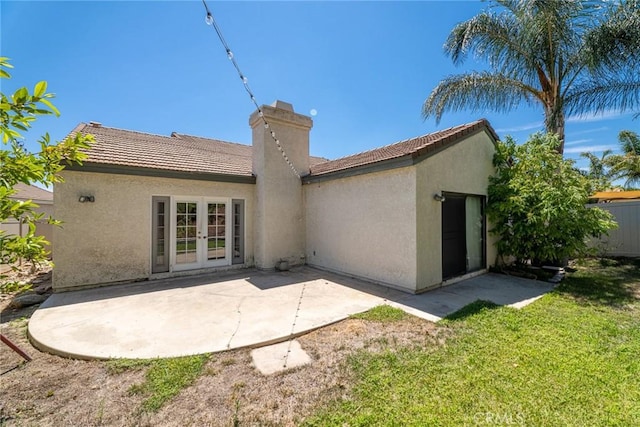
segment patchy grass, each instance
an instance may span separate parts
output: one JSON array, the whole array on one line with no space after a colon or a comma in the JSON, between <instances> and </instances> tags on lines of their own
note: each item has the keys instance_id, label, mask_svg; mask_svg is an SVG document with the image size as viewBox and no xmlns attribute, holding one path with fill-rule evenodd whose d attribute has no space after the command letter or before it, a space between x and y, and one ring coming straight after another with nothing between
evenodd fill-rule
<instances>
[{"instance_id":1,"label":"patchy grass","mask_svg":"<svg viewBox=\"0 0 640 427\"><path fill-rule=\"evenodd\" d=\"M638 299L640 288L640 265L638 260L619 259L615 260L586 260L576 265L576 270L557 290L520 311L479 301L446 318L441 324L454 332L446 344L434 349L407 348L375 354L362 350L351 357L349 363L356 379L350 395L331 404L306 421L306 425L537 425L590 426L605 425L640 425L640 305Z\"/></svg>"},{"instance_id":2,"label":"patchy grass","mask_svg":"<svg viewBox=\"0 0 640 427\"><path fill-rule=\"evenodd\" d=\"M113 359L105 362L105 366L108 373L115 375L120 374L124 372L143 369L141 368L147 367L153 364L155 360L153 359Z\"/></svg>"},{"instance_id":3,"label":"patchy grass","mask_svg":"<svg viewBox=\"0 0 640 427\"><path fill-rule=\"evenodd\" d=\"M574 298L583 304L615 306L619 308L631 305L637 305L640 301L640 258L591 258L577 261L573 267L577 270L558 287L558 292Z\"/></svg>"},{"instance_id":4,"label":"patchy grass","mask_svg":"<svg viewBox=\"0 0 640 427\"><path fill-rule=\"evenodd\" d=\"M407 313L400 309L384 304L383 305L379 305L367 311L350 316L351 318L378 322L393 322L403 320L407 318Z\"/></svg>"},{"instance_id":5,"label":"patchy grass","mask_svg":"<svg viewBox=\"0 0 640 427\"><path fill-rule=\"evenodd\" d=\"M191 385L199 376L205 363L209 359L207 354L187 357L141 361L124 361L112 364L110 369L123 370L142 367L146 363L149 367L146 372L144 382L132 385L128 391L132 394L141 394L145 396L141 409L146 412L156 412L170 399L180 393L181 390Z\"/></svg>"}]
</instances>

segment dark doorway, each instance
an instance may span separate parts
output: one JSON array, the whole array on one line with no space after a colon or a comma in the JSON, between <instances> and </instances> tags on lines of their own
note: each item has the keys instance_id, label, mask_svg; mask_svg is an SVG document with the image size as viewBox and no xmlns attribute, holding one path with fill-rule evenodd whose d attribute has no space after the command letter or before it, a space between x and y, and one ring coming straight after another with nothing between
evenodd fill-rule
<instances>
[{"instance_id":1,"label":"dark doorway","mask_svg":"<svg viewBox=\"0 0 640 427\"><path fill-rule=\"evenodd\" d=\"M486 268L486 249L485 244L486 224L484 212L485 198L481 196L455 193L442 193L446 197L442 203L442 260L443 280Z\"/></svg>"},{"instance_id":2,"label":"dark doorway","mask_svg":"<svg viewBox=\"0 0 640 427\"><path fill-rule=\"evenodd\" d=\"M442 258L443 280L464 274L467 270L466 259L466 233L465 220L466 216L465 201L466 197L462 195L447 194L445 199L442 203Z\"/></svg>"}]
</instances>

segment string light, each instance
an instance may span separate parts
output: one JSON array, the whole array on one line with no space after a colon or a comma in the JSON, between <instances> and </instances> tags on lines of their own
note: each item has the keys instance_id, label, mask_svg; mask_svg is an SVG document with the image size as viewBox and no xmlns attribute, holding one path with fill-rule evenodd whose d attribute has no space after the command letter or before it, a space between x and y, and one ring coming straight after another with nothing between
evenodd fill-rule
<instances>
[{"instance_id":1,"label":"string light","mask_svg":"<svg viewBox=\"0 0 640 427\"><path fill-rule=\"evenodd\" d=\"M227 57L232 63L237 72L239 77L242 82L245 89L249 96L251 101L257 109L259 117L262 119L265 129L270 129L271 127L270 135L278 150L282 154L283 158L298 179L302 178L290 160L275 133L266 119L263 112L258 103L248 83L247 77L242 73L233 53L226 41L205 0L202 0L206 13L205 21L207 25L212 26L215 30L219 39L223 46L227 55Z\"/></svg>"}]
</instances>

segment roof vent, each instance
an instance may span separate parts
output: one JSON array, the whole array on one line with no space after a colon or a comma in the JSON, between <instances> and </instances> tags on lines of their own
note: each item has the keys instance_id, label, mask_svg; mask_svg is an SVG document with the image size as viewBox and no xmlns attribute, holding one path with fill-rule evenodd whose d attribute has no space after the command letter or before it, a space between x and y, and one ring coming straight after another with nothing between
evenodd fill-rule
<instances>
[{"instance_id":1,"label":"roof vent","mask_svg":"<svg viewBox=\"0 0 640 427\"><path fill-rule=\"evenodd\" d=\"M102 127L102 123L93 121L90 121L89 124L90 126L100 128L98 127Z\"/></svg>"}]
</instances>

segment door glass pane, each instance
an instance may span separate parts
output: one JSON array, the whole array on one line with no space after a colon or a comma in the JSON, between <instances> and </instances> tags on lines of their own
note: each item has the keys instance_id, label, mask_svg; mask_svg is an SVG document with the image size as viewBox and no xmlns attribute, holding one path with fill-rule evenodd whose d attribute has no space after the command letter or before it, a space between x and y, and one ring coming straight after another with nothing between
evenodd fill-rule
<instances>
[{"instance_id":1,"label":"door glass pane","mask_svg":"<svg viewBox=\"0 0 640 427\"><path fill-rule=\"evenodd\" d=\"M232 264L240 264L244 263L244 200L232 200L232 217L230 221L230 227L232 224L232 239L230 243L232 246Z\"/></svg>"},{"instance_id":2,"label":"door glass pane","mask_svg":"<svg viewBox=\"0 0 640 427\"><path fill-rule=\"evenodd\" d=\"M164 256L165 253L164 248L165 227L164 226L164 213L157 213L157 220L156 235L157 249L156 256ZM159 203L158 207L163 206L165 203Z\"/></svg>"},{"instance_id":3,"label":"door glass pane","mask_svg":"<svg viewBox=\"0 0 640 427\"><path fill-rule=\"evenodd\" d=\"M241 221L240 212L240 203L234 203L233 208L234 222L233 245L233 255L234 259L240 256L240 219Z\"/></svg>"},{"instance_id":4,"label":"door glass pane","mask_svg":"<svg viewBox=\"0 0 640 427\"><path fill-rule=\"evenodd\" d=\"M207 210L207 259L209 260L224 259L226 255L226 203L208 203Z\"/></svg>"},{"instance_id":5,"label":"door glass pane","mask_svg":"<svg viewBox=\"0 0 640 427\"><path fill-rule=\"evenodd\" d=\"M175 249L176 255L176 263L180 264L197 262L197 203L181 202L176 202L176 245Z\"/></svg>"},{"instance_id":6,"label":"door glass pane","mask_svg":"<svg viewBox=\"0 0 640 427\"><path fill-rule=\"evenodd\" d=\"M168 217L169 213L167 208L169 202L169 198L164 196L152 196L152 226L153 230L152 237L152 272L156 273L169 271L169 253L168 240L169 230L167 226Z\"/></svg>"},{"instance_id":7,"label":"door glass pane","mask_svg":"<svg viewBox=\"0 0 640 427\"><path fill-rule=\"evenodd\" d=\"M466 236L467 258L467 271L473 271L483 268L483 227L482 198L474 196L466 196Z\"/></svg>"}]
</instances>

